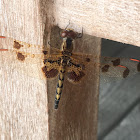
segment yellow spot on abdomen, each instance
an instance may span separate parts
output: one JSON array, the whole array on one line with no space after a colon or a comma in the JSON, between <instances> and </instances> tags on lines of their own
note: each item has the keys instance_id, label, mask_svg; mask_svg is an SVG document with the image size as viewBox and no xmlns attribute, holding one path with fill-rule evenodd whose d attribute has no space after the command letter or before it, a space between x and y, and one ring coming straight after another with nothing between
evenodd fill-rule
<instances>
[{"instance_id":1,"label":"yellow spot on abdomen","mask_svg":"<svg viewBox=\"0 0 140 140\"><path fill-rule=\"evenodd\" d=\"M61 94L62 90L63 89L58 87L57 89L57 93L60 94Z\"/></svg>"},{"instance_id":2,"label":"yellow spot on abdomen","mask_svg":"<svg viewBox=\"0 0 140 140\"><path fill-rule=\"evenodd\" d=\"M62 73L60 73L60 78L61 80L64 79L64 74Z\"/></svg>"},{"instance_id":3,"label":"yellow spot on abdomen","mask_svg":"<svg viewBox=\"0 0 140 140\"><path fill-rule=\"evenodd\" d=\"M60 99L60 95L57 94L56 97L57 101L58 100Z\"/></svg>"},{"instance_id":4,"label":"yellow spot on abdomen","mask_svg":"<svg viewBox=\"0 0 140 140\"><path fill-rule=\"evenodd\" d=\"M63 83L64 82L60 80L58 81L59 87L61 87Z\"/></svg>"}]
</instances>

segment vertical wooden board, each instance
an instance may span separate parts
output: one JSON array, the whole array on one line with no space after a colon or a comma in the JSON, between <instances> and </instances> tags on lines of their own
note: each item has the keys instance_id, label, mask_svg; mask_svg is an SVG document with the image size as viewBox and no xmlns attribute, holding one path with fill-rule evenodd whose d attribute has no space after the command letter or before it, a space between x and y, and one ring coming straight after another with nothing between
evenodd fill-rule
<instances>
[{"instance_id":1,"label":"vertical wooden board","mask_svg":"<svg viewBox=\"0 0 140 140\"><path fill-rule=\"evenodd\" d=\"M48 91L48 95L49 123L49 135L51 140L56 140L54 139L61 140L72 140L76 139L85 140L91 139L94 140L96 139L97 125L98 98L99 78L99 65L96 65L96 63L99 63L100 49L100 39L95 37L87 36L89 35L85 35L80 39L78 39L74 41L75 45L75 49L74 52L79 52L85 54L91 54L95 56L95 54L97 55L96 59L91 60L92 62L87 68L87 72L85 77L82 79L80 83L76 84L71 83L65 78L64 84L64 88L62 94L58 109L56 111L54 108L54 102L56 87L58 79L58 78L52 80L47 82L49 84L47 85ZM52 35L55 40L51 41L52 46L56 44L58 44L53 42L58 42L59 45L59 40L55 39L60 37L56 35L58 31L57 27L53 30L55 30L53 34ZM59 47L61 46L57 45L55 45Z\"/></svg>"},{"instance_id":2,"label":"vertical wooden board","mask_svg":"<svg viewBox=\"0 0 140 140\"><path fill-rule=\"evenodd\" d=\"M0 52L0 107L0 137L4 139L37 139L35 140L44 139L48 139L48 119L47 98L47 94L45 81L29 75L27 74L33 72L37 74L41 72L40 65L36 65L36 67L32 67L32 63L28 62L24 64L15 59L15 55L11 53L5 52ZM5 39L2 43L2 39L0 43L0 48L12 48L12 42L7 39ZM28 73L24 73L25 68Z\"/></svg>"},{"instance_id":3,"label":"vertical wooden board","mask_svg":"<svg viewBox=\"0 0 140 140\"><path fill-rule=\"evenodd\" d=\"M0 35L2 35L7 37L11 37L18 40L34 44L43 44L43 39L44 29L46 25L47 24L49 20L52 24L54 20L53 15L53 1L45 0L33 0L27 1L29 0L20 1L16 0L12 1L5 0L1 0L0 7L0 28Z\"/></svg>"},{"instance_id":4,"label":"vertical wooden board","mask_svg":"<svg viewBox=\"0 0 140 140\"><path fill-rule=\"evenodd\" d=\"M15 58L15 56L10 53L4 52L0 52L0 103L0 137L4 139L38 139L36 140L43 139L49 139L48 134L49 136L48 121L48 105L46 85L46 81L39 78L41 71L41 65L32 66L30 60L24 64L18 62ZM29 43L36 44L43 44L43 38L45 24L46 25L50 26L52 15L51 17L52 12L51 3L48 4L48 1L41 1L41 4L39 0L31 1L18 1L16 0L11 2L6 0L7 1L1 1L0 10L0 16L1 14L0 23L0 35L11 37L15 39ZM0 42L0 47L7 48L12 48L11 43L7 42ZM35 76L31 76L33 72ZM41 9L44 4L43 10Z\"/></svg>"}]
</instances>

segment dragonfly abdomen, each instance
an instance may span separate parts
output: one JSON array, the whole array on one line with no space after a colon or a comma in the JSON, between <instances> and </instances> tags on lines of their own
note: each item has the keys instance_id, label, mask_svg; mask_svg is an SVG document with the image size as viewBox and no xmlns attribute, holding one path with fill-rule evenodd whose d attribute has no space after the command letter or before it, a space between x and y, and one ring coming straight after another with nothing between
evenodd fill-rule
<instances>
[{"instance_id":1,"label":"dragonfly abdomen","mask_svg":"<svg viewBox=\"0 0 140 140\"><path fill-rule=\"evenodd\" d=\"M61 67L60 69L58 81L56 90L55 103L55 109L59 108L58 107L59 102L61 95L63 86L64 78L65 71L64 67Z\"/></svg>"}]
</instances>

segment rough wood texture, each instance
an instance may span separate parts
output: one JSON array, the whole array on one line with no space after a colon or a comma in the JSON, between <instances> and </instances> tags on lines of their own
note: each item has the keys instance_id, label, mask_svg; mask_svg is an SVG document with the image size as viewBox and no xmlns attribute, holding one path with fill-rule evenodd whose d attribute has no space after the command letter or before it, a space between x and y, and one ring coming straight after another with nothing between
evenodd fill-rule
<instances>
[{"instance_id":1,"label":"rough wood texture","mask_svg":"<svg viewBox=\"0 0 140 140\"><path fill-rule=\"evenodd\" d=\"M109 39L133 45L140 46L140 6L140 1L136 0L135 1L129 0L122 1L122 0L101 1L97 0L94 1L90 0L83 1L77 0L69 0L71 1L63 0L49 2L41 0L39 1L27 1L29 2L24 1L20 2L16 1L15 2L6 0L1 2L1 7L0 14L2 18L0 20L1 21L0 26L0 33L8 36L12 36L15 38L19 38L23 40L28 36L30 39L26 41L34 42L38 40L39 45L41 40L38 36L42 35L46 20L47 15L49 9L49 13L54 13L54 15L50 14L49 18L53 18L51 19L62 28L66 28L64 27L70 22L73 27L76 31L81 31L82 26L85 33L91 35L97 36L103 38ZM26 25L25 23L26 20ZM16 36L19 35L21 36Z\"/></svg>"},{"instance_id":2,"label":"rough wood texture","mask_svg":"<svg viewBox=\"0 0 140 140\"><path fill-rule=\"evenodd\" d=\"M43 41L44 29L47 29L46 28L49 30L50 27L46 27L46 26L50 26L50 23L52 24L54 19L53 18L52 2L43 0L41 1L36 0L36 1L30 0L32 1L16 1L18 0L13 1L15 2L6 0L7 1L2 1L1 4L0 17L1 15L0 24L0 35L3 35L7 37L11 37L16 39L19 40L32 43L33 44L43 44Z\"/></svg>"},{"instance_id":3,"label":"rough wood texture","mask_svg":"<svg viewBox=\"0 0 140 140\"><path fill-rule=\"evenodd\" d=\"M101 1L97 0L85 0L87 1L73 0L69 1L59 0L60 1L56 1L56 13L58 13L57 19L57 23L59 23L60 27L62 27L70 20L72 24L76 25L74 26L79 26L79 22L81 25L81 29L83 26L85 33L103 38L109 39L129 44L134 44L132 45L140 46L140 15L140 1L138 0L133 1L131 0L124 0L126 1L118 0Z\"/></svg>"},{"instance_id":4,"label":"rough wood texture","mask_svg":"<svg viewBox=\"0 0 140 140\"><path fill-rule=\"evenodd\" d=\"M12 53L2 52L0 52L0 129L0 137L8 140L13 139L17 140L21 139L37 139L35 140L43 139L47 139L48 137L48 110L46 106L47 104L47 94L45 81L40 80L35 77L28 76L28 73L24 73L24 68L28 72L33 72L37 74L41 72L38 65L35 67L30 64L32 63L28 63L24 64L16 60L15 59L15 55L12 55ZM11 43L8 39L7 39L2 42L2 39L0 42L0 48L5 47L5 48L9 47L10 49L12 41Z\"/></svg>"},{"instance_id":5,"label":"rough wood texture","mask_svg":"<svg viewBox=\"0 0 140 140\"><path fill-rule=\"evenodd\" d=\"M0 97L1 103L1 131L1 136L5 137L5 139L43 139L60 140L79 139L81 140L96 139L97 125L98 92L99 74L99 68L97 65L93 65L89 66L88 72L89 74L85 77L84 81L77 85L70 84L66 79L65 81L64 88L62 97L59 106L59 110L54 110L54 97L57 83L57 79L52 80L47 82L47 87L45 81L35 77L31 77L32 72L39 74L41 73L40 66L34 67L31 72L30 63L26 62L24 65L18 62L12 54L5 53L1 52L0 58L1 72L1 93ZM58 30L54 28L54 31L51 35L51 30L53 26L55 19L54 17L59 17L58 13L53 14L53 9L57 3L50 2L45 0L39 1L16 1L12 2L5 0L7 1L2 1L1 11L0 35L11 37L29 43L42 45L43 43L46 44L50 36L54 36L54 42L57 44L55 39L58 34ZM84 35L82 39L77 40L75 43L76 49L75 51L85 53L89 53L95 55L100 56L100 39L95 37ZM8 45L8 42L3 42L5 49L7 45L10 49L12 46ZM63 29L69 23L65 20L65 25L61 26ZM98 62L99 62L99 56L92 60ZM73 26L73 23L70 27L75 29L77 32L78 28ZM22 72L25 66L27 74ZM46 92L45 86L48 90ZM81 33L81 27L79 31Z\"/></svg>"}]
</instances>

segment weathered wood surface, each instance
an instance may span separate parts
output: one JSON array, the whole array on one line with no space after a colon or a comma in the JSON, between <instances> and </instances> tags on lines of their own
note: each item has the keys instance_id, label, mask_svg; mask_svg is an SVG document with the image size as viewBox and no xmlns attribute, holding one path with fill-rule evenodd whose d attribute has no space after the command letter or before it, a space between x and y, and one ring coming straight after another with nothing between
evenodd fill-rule
<instances>
[{"instance_id":1,"label":"weathered wood surface","mask_svg":"<svg viewBox=\"0 0 140 140\"><path fill-rule=\"evenodd\" d=\"M40 80L35 77L31 77L26 74L24 74L23 68L25 68L27 72L31 71L36 73L37 75L41 72L38 67L31 66L31 62L30 64L24 64L24 65L20 62L15 60L15 56L10 53L4 52L0 52L0 129L0 137L3 139L8 139L6 140L13 139L17 140L22 139L47 139L48 137L47 132L48 134L48 121L47 96L46 92L47 93L45 81ZM8 40L4 40L3 43L1 40L0 46L7 47L12 47Z\"/></svg>"},{"instance_id":2,"label":"weathered wood surface","mask_svg":"<svg viewBox=\"0 0 140 140\"><path fill-rule=\"evenodd\" d=\"M57 78L47 82L47 86L45 80L39 79L37 78L41 71L41 66L37 64L37 67L32 66L32 70L30 67L30 63L26 62L24 65L18 62L12 54L8 53L0 52L1 80L1 109L1 118L0 123L2 127L0 135L7 139L44 139L58 140L75 139L79 139L83 140L90 139L96 139L97 125L98 94L99 73L99 69L97 66L91 65L88 72L91 73L86 76L84 81L77 85L70 84L66 79L65 81L64 88L62 97L60 103L58 111L54 110L54 102L55 90L57 82ZM15 38L15 39L29 43L43 45L41 44L46 44L50 37L50 35L54 37L54 44L59 47L60 45L55 38L59 36L58 33L59 33L57 29L54 29L54 33L50 34L55 21L54 17L58 17L57 13L53 14L53 2L47 1L6 1L1 1L1 8L0 13L1 17L0 22L0 35ZM100 39L95 37L84 35L82 39L77 40L75 43L77 47L75 51L85 53L95 54L100 57ZM6 42L0 45L4 47L13 48ZM73 24L69 26L77 31L80 24L75 27L74 28ZM33 77L29 75L35 72L37 75L37 77ZM63 29L68 23L66 20L65 25L61 26ZM96 57L96 62L99 62L99 57ZM23 73L25 69L27 73ZM81 27L79 31L81 33Z\"/></svg>"},{"instance_id":3,"label":"weathered wood surface","mask_svg":"<svg viewBox=\"0 0 140 140\"><path fill-rule=\"evenodd\" d=\"M34 42L34 40L38 40L39 45L42 40L40 39L35 39L39 36L43 34L43 30L46 22L48 13L51 13L49 17L54 23L59 25L59 27L63 28L70 22L73 27L76 31L81 31L81 28L83 28L85 33L91 35L99 37L113 40L129 44L134 44L132 45L140 46L140 15L139 17L140 11L140 0L131 1L133 0L124 0L126 1L118 0L104 1L94 0L96 1L88 0L84 1L78 0L73 0L69 1L65 0L53 1L42 1L44 0L36 1L27 1L29 2L23 1L22 2L14 1L16 2L5 0L1 2L0 16L1 14L0 25L0 33L8 36L12 36L15 38L19 38L23 40L29 35L29 40L26 41ZM30 24L32 20L35 24ZM16 36L20 34L20 37ZM21 31L21 29L24 30L25 31ZM26 25L25 22L23 22L26 21Z\"/></svg>"}]
</instances>

